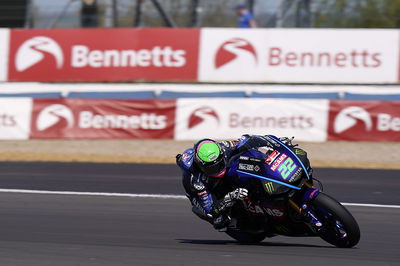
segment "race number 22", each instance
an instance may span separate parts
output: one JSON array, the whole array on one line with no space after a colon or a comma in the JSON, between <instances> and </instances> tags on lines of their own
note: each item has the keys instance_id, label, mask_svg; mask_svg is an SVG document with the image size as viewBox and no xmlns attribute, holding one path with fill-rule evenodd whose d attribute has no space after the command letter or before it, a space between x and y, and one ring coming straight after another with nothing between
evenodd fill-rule
<instances>
[{"instance_id":1,"label":"race number 22","mask_svg":"<svg viewBox=\"0 0 400 266\"><path fill-rule=\"evenodd\" d=\"M293 161L290 157L288 158L287 158L283 164L282 163L278 169L278 170L280 173L282 177L282 178L286 180L290 175L296 168L297 165L293 162Z\"/></svg>"}]
</instances>

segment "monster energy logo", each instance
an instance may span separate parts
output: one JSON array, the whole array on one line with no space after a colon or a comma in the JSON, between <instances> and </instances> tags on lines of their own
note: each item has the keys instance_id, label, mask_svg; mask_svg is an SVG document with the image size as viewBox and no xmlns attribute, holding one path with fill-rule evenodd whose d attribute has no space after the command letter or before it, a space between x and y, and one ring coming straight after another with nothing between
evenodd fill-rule
<instances>
[{"instance_id":1,"label":"monster energy logo","mask_svg":"<svg viewBox=\"0 0 400 266\"><path fill-rule=\"evenodd\" d=\"M298 155L303 156L301 155L306 155L306 152L303 150L299 148L296 148L295 151L296 155Z\"/></svg>"},{"instance_id":2,"label":"monster energy logo","mask_svg":"<svg viewBox=\"0 0 400 266\"><path fill-rule=\"evenodd\" d=\"M269 194L273 193L274 189L273 184L272 182L267 182L269 183L265 183L265 187L268 193L271 193Z\"/></svg>"}]
</instances>

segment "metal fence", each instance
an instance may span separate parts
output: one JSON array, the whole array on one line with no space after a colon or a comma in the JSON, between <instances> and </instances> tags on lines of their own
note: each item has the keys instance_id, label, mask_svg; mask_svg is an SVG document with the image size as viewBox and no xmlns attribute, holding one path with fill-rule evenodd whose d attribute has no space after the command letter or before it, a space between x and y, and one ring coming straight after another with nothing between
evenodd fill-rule
<instances>
[{"instance_id":1,"label":"metal fence","mask_svg":"<svg viewBox=\"0 0 400 266\"><path fill-rule=\"evenodd\" d=\"M369 27L398 27L400 23L400 0L268 0L96 0L28 0L26 27L33 28L75 28L85 26L83 10L84 3L96 3L95 17L89 25L101 27L235 27L237 23L237 15L234 8L239 4L245 4L252 12L259 27Z\"/></svg>"}]
</instances>

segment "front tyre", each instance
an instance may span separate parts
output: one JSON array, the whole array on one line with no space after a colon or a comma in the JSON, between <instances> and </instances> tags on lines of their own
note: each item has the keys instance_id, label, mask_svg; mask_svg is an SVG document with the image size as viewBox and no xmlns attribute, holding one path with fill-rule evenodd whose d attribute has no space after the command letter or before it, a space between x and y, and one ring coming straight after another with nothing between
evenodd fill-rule
<instances>
[{"instance_id":1,"label":"front tyre","mask_svg":"<svg viewBox=\"0 0 400 266\"><path fill-rule=\"evenodd\" d=\"M359 242L360 236L360 230L356 221L347 209L334 199L326 194L321 193L311 202L314 211L323 224L323 228L319 232L319 236L326 241L331 244L341 248L350 248L354 246Z\"/></svg>"}]
</instances>

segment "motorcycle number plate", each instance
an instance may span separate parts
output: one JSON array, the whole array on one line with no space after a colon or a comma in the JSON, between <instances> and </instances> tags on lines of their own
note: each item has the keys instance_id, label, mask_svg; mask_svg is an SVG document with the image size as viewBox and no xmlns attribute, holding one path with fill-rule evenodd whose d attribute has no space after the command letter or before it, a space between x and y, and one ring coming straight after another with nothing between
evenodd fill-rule
<instances>
[{"instance_id":1,"label":"motorcycle number plate","mask_svg":"<svg viewBox=\"0 0 400 266\"><path fill-rule=\"evenodd\" d=\"M274 161L274 162L270 168L273 171L279 173L283 180L288 180L296 171L299 167L298 166L287 154L283 153Z\"/></svg>"}]
</instances>

